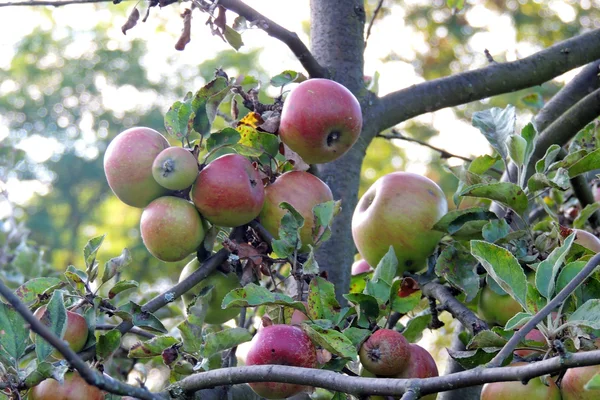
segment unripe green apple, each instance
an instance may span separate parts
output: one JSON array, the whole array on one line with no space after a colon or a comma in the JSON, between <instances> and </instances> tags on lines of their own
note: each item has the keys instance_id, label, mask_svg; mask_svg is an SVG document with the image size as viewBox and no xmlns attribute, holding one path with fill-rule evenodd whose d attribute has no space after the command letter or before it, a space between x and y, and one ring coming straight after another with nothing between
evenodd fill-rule
<instances>
[{"instance_id":1,"label":"unripe green apple","mask_svg":"<svg viewBox=\"0 0 600 400\"><path fill-rule=\"evenodd\" d=\"M241 308L237 307L222 309L221 306L223 299L230 291L240 287L240 283L237 275L232 272L227 275L217 270L209 275L189 291L182 296L184 304L184 312L195 296L199 294L203 289L209 286L213 286L207 306L207 311L204 321L209 324L221 324L234 318L240 313ZM181 282L189 276L201 266L200 262L195 258L186 265L181 272L179 282Z\"/></svg>"},{"instance_id":2,"label":"unripe green apple","mask_svg":"<svg viewBox=\"0 0 600 400\"><path fill-rule=\"evenodd\" d=\"M109 186L117 197L125 204L139 208L144 208L153 200L168 193L168 190L157 183L152 174L152 165L158 154L169 146L168 141L158 132L152 129L144 127L134 127L122 132L111 141L106 150L104 157L104 170Z\"/></svg>"},{"instance_id":3,"label":"unripe green apple","mask_svg":"<svg viewBox=\"0 0 600 400\"><path fill-rule=\"evenodd\" d=\"M183 199L169 196L165 196L152 201L142 212L140 224L141 236L146 247L151 254L160 260L170 262L183 260L200 246L205 235L202 219L193 204Z\"/></svg>"},{"instance_id":4,"label":"unripe green apple","mask_svg":"<svg viewBox=\"0 0 600 400\"><path fill-rule=\"evenodd\" d=\"M270 185L265 188L265 199L263 207L259 216L261 224L277 239L279 236L279 229L281 220L287 211L279 207L280 203L286 202L292 205L304 218L304 225L300 231L300 238L302 242L301 253L309 250L308 245L314 245L313 234L314 220L313 207L319 204L333 200L333 196L331 191L327 185L317 177L307 172L299 171L290 171L281 175Z\"/></svg>"},{"instance_id":5,"label":"unripe green apple","mask_svg":"<svg viewBox=\"0 0 600 400\"><path fill-rule=\"evenodd\" d=\"M534 400L561 400L561 392L557 386L553 379L547 379L548 386L546 386L540 377L535 377L528 381L526 385L519 381L498 382L488 383L483 386L480 398L480 400L515 400L519 399ZM506 368L522 365L526 365L526 363L514 363Z\"/></svg>"},{"instance_id":6,"label":"unripe green apple","mask_svg":"<svg viewBox=\"0 0 600 400\"><path fill-rule=\"evenodd\" d=\"M372 266L376 266L392 245L398 260L398 276L405 271L417 272L426 266L426 259L434 250L443 234L432 229L433 225L447 212L447 202L444 194L436 183L425 177L416 174L404 172L394 172L381 177L370 187L357 204L352 220L352 233L355 245L363 258Z\"/></svg>"},{"instance_id":7,"label":"unripe green apple","mask_svg":"<svg viewBox=\"0 0 600 400\"><path fill-rule=\"evenodd\" d=\"M571 368L567 370L561 382L561 390L563 400L596 400L600 398L600 390L585 390L584 387L593 376L600 373L600 365L593 365L595 366L590 366L575 368Z\"/></svg>"},{"instance_id":8,"label":"unripe green apple","mask_svg":"<svg viewBox=\"0 0 600 400\"><path fill-rule=\"evenodd\" d=\"M350 149L359 137L362 127L362 113L360 105L356 98L348 89L336 82L328 79L310 79L299 84L286 99L282 110L279 131L280 138L289 148L297 153L305 162L310 164L330 162L340 157Z\"/></svg>"},{"instance_id":9,"label":"unripe green apple","mask_svg":"<svg viewBox=\"0 0 600 400\"><path fill-rule=\"evenodd\" d=\"M317 357L315 347L306 333L296 326L282 324L278 325L262 326L252 340L246 358L246 365L283 365L313 368L317 368ZM290 397L308 389L306 386L282 382L255 382L248 385L260 396L270 399L280 399Z\"/></svg>"},{"instance_id":10,"label":"unripe green apple","mask_svg":"<svg viewBox=\"0 0 600 400\"><path fill-rule=\"evenodd\" d=\"M194 182L198 174L198 162L195 156L187 149L180 147L169 147L158 154L153 163L152 168L152 174L157 183L170 190L184 190L191 186Z\"/></svg>"},{"instance_id":11,"label":"unripe green apple","mask_svg":"<svg viewBox=\"0 0 600 400\"><path fill-rule=\"evenodd\" d=\"M80 352L84 347L88 337L89 331L85 318L81 315L67 310L67 318L66 329L63 338L74 352ZM34 312L34 316L40 320L44 324L48 326L50 322L42 318L46 310L46 306L41 306ZM57 350L52 353L52 357L58 359L64 359L63 355ZM35 343L37 335L32 331L30 333L31 340Z\"/></svg>"},{"instance_id":12,"label":"unripe green apple","mask_svg":"<svg viewBox=\"0 0 600 400\"><path fill-rule=\"evenodd\" d=\"M264 186L257 170L247 158L238 154L227 154L216 159L207 165L198 175L192 189L191 197L196 207L205 219L215 225L227 227L234 227L243 225L255 219L262 209L265 196Z\"/></svg>"},{"instance_id":13,"label":"unripe green apple","mask_svg":"<svg viewBox=\"0 0 600 400\"><path fill-rule=\"evenodd\" d=\"M479 316L490 324L494 324L504 326L513 316L522 311L521 305L508 294L501 295L495 292L487 284L482 290L479 298L478 311Z\"/></svg>"},{"instance_id":14,"label":"unripe green apple","mask_svg":"<svg viewBox=\"0 0 600 400\"><path fill-rule=\"evenodd\" d=\"M95 386L89 384L76 372L69 372L65 374L63 385L51 378L46 379L31 389L29 393L29 400L104 400L104 392Z\"/></svg>"}]
</instances>

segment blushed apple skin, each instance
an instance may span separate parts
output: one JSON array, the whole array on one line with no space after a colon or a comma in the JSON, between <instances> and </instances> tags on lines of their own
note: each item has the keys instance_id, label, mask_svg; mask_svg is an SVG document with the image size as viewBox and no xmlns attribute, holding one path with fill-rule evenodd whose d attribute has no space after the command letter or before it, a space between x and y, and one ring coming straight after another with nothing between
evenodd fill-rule
<instances>
[{"instance_id":1,"label":"blushed apple skin","mask_svg":"<svg viewBox=\"0 0 600 400\"><path fill-rule=\"evenodd\" d=\"M246 365L281 365L296 366L308 368L316 368L317 364L316 349L310 339L299 327L290 325L270 325L258 330L252 341L246 359ZM257 382L248 384L259 395L269 399L280 399L290 397L308 389L308 387L296 384L272 382Z\"/></svg>"},{"instance_id":2,"label":"blushed apple skin","mask_svg":"<svg viewBox=\"0 0 600 400\"><path fill-rule=\"evenodd\" d=\"M78 373L73 372L65 374L64 381L62 385L57 381L50 378L46 379L36 386L32 388L29 394L29 400L103 400L105 395L103 391L96 387L88 384Z\"/></svg>"},{"instance_id":3,"label":"blushed apple skin","mask_svg":"<svg viewBox=\"0 0 600 400\"><path fill-rule=\"evenodd\" d=\"M280 202L286 202L292 205L304 218L304 225L300 231L300 237L302 242L301 253L309 250L308 245L314 245L312 234L314 224L313 207L321 203L333 200L333 196L329 187L317 177L307 172L299 171L290 171L281 175L270 185L265 188L265 199L264 204L259 216L260 222L275 238L279 238L279 228L281 220L287 211L279 207Z\"/></svg>"},{"instance_id":4,"label":"blushed apple skin","mask_svg":"<svg viewBox=\"0 0 600 400\"><path fill-rule=\"evenodd\" d=\"M448 208L444 193L436 183L425 177L407 172L394 172L379 178L367 191L358 202L352 218L352 233L355 245L363 258L372 266L376 266L392 244L398 259L398 276L405 271L418 272L426 266L426 259L434 250L443 234L432 229L433 225L447 212Z\"/></svg>"},{"instance_id":5,"label":"blushed apple skin","mask_svg":"<svg viewBox=\"0 0 600 400\"><path fill-rule=\"evenodd\" d=\"M362 345L359 351L359 356L361 364L369 371L374 374L384 376L394 376L408 366L411 361L410 345L401 333L390 329L380 329L373 333Z\"/></svg>"},{"instance_id":6,"label":"blushed apple skin","mask_svg":"<svg viewBox=\"0 0 600 400\"><path fill-rule=\"evenodd\" d=\"M75 352L80 352L84 348L89 332L86 320L82 315L67 310L67 324L63 339L68 343L70 348ZM34 313L35 318L41 319L46 309L46 306L41 306ZM58 350L55 350L51 356L57 359L62 359L64 358ZM31 339L35 342L36 335L31 330L30 335Z\"/></svg>"},{"instance_id":7,"label":"blushed apple skin","mask_svg":"<svg viewBox=\"0 0 600 400\"><path fill-rule=\"evenodd\" d=\"M501 326L505 326L506 324L513 316L522 311L521 305L508 294L501 295L496 293L487 285L481 290L478 306L478 313L480 317L490 324L495 324Z\"/></svg>"},{"instance_id":8,"label":"blushed apple skin","mask_svg":"<svg viewBox=\"0 0 600 400\"><path fill-rule=\"evenodd\" d=\"M359 137L362 127L362 113L360 105L355 96L346 88L337 82L326 79L310 79L299 84L286 99L282 111L279 132L281 140L307 163L314 164L330 162L340 157L350 149Z\"/></svg>"},{"instance_id":9,"label":"blushed apple skin","mask_svg":"<svg viewBox=\"0 0 600 400\"><path fill-rule=\"evenodd\" d=\"M397 378L404 379L419 378L439 377L439 372L435 361L429 352L422 347L416 344L410 344L410 362L406 368L399 374L394 377ZM423 400L435 400L437 397L437 393L433 393L420 398Z\"/></svg>"},{"instance_id":10,"label":"blushed apple skin","mask_svg":"<svg viewBox=\"0 0 600 400\"><path fill-rule=\"evenodd\" d=\"M576 233L575 242L576 243L596 253L600 252L600 239L591 233L584 230L574 229Z\"/></svg>"},{"instance_id":11,"label":"blushed apple skin","mask_svg":"<svg viewBox=\"0 0 600 400\"><path fill-rule=\"evenodd\" d=\"M533 329L527 333L525 337L526 340L530 340L543 343L546 343L546 339L544 335L537 329ZM523 358L527 357L533 354L539 354L541 350L540 351L530 350L517 350L513 353Z\"/></svg>"},{"instance_id":12,"label":"blushed apple skin","mask_svg":"<svg viewBox=\"0 0 600 400\"><path fill-rule=\"evenodd\" d=\"M600 390L585 390L584 387L591 378L600 372L600 366L597 365L591 366L576 368L572 368L567 370L561 382L561 391L563 400L596 400L600 398Z\"/></svg>"},{"instance_id":13,"label":"blushed apple skin","mask_svg":"<svg viewBox=\"0 0 600 400\"><path fill-rule=\"evenodd\" d=\"M146 247L151 254L160 260L168 262L181 261L198 248L204 239L205 233L201 217L193 204L186 200L177 197L165 196L152 201L142 212L140 224L141 236Z\"/></svg>"},{"instance_id":14,"label":"blushed apple skin","mask_svg":"<svg viewBox=\"0 0 600 400\"><path fill-rule=\"evenodd\" d=\"M498 382L488 383L483 386L481 394L480 400L514 400L518 399L537 400L561 400L561 391L557 386L553 379L548 379L549 386L545 386L540 377L530 379L527 384L523 385L520 381ZM507 367L522 365L526 365L528 363L514 363Z\"/></svg>"},{"instance_id":15,"label":"blushed apple skin","mask_svg":"<svg viewBox=\"0 0 600 400\"><path fill-rule=\"evenodd\" d=\"M168 190L157 183L152 174L152 165L158 154L169 146L168 141L158 132L152 129L144 127L135 127L123 131L112 140L106 150L104 157L104 170L109 185L115 195L125 204L138 208L144 208L152 201L168 193Z\"/></svg>"},{"instance_id":16,"label":"blushed apple skin","mask_svg":"<svg viewBox=\"0 0 600 400\"><path fill-rule=\"evenodd\" d=\"M247 158L238 154L227 154L216 159L207 165L199 174L193 186L191 196L196 207L205 219L215 225L227 227L234 227L243 225L251 221L258 216L264 203L265 193L263 184L258 172Z\"/></svg>"},{"instance_id":17,"label":"blushed apple skin","mask_svg":"<svg viewBox=\"0 0 600 400\"><path fill-rule=\"evenodd\" d=\"M352 264L351 270L351 274L352 276L357 275L364 273L373 271L373 270L369 264L363 259L356 261Z\"/></svg>"},{"instance_id":18,"label":"blushed apple skin","mask_svg":"<svg viewBox=\"0 0 600 400\"><path fill-rule=\"evenodd\" d=\"M157 183L170 190L184 190L191 186L194 182L198 174L198 162L195 156L187 149L173 146L162 151L155 159L152 166L152 174Z\"/></svg>"},{"instance_id":19,"label":"blushed apple skin","mask_svg":"<svg viewBox=\"0 0 600 400\"><path fill-rule=\"evenodd\" d=\"M189 291L183 294L182 298L184 303L184 312L195 296L199 294L206 286L213 286L211 297L209 301L208 308L204 321L209 324L221 324L234 318L240 313L241 308L237 307L222 309L221 306L223 299L230 291L240 287L240 281L235 273L224 274L220 271L214 271ZM201 266L198 260L195 258L183 268L180 275L179 282L181 282L188 277Z\"/></svg>"}]
</instances>

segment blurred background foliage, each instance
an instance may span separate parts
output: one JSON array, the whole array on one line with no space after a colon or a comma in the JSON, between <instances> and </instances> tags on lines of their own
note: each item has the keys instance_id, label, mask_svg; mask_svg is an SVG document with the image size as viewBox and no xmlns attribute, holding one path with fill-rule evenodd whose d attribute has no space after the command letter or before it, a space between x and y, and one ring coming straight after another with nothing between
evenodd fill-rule
<instances>
[{"instance_id":1,"label":"blurred background foliage","mask_svg":"<svg viewBox=\"0 0 600 400\"><path fill-rule=\"evenodd\" d=\"M11 45L11 57L0 70L0 187L11 200L0 209L3 222L0 238L2 243L1 274L14 286L33 276L61 271L69 264L82 267L81 249L89 238L106 232L107 238L99 256L102 262L119 254L124 246L131 250L134 261L123 278L147 282L177 278L183 263L164 263L152 258L142 245L138 227L141 210L125 206L112 195L103 174L102 159L108 142L121 131L135 125L149 126L164 133L163 116L173 102L211 79L216 68L223 67L231 76L250 75L257 77L272 97L279 93L268 85L269 77L285 69L300 68L288 52L280 52L283 62L265 55L266 50L278 44L264 34L259 41L244 38L248 45L239 52L223 47L211 54L202 54L202 63L194 62L194 51L202 51L202 44L178 54L171 51L181 27L177 6L151 10L150 20L155 24L122 37L119 29L131 5L98 4L78 6L80 23L75 27L65 24L64 9L39 8L28 10L41 23ZM518 45L508 50L502 43L489 42L490 50L497 61L504 61L506 52L513 51L512 59L526 55L586 30L600 26L600 2L595 0L541 1L472 0L460 11L449 8L444 0L412 0L408 1L385 1L373 29L389 32L389 42L406 41L400 34L394 34L394 17L403 19L402 35L409 34L410 51L402 53L392 49L377 62L410 67L419 82L483 66L489 62L483 53L474 51L476 41L485 43L489 26L512 28ZM376 138L369 148L363 166L361 194L380 176L396 170L414 170L426 174L439 183L451 199L457 181L445 167L464 163L458 159L442 160L438 153L407 142ZM468 127L473 111L511 103L518 107L520 122L526 122L563 84L559 81L443 111L443 117L458 121L457 127ZM401 124L398 128L407 137L434 142L440 132L435 120L440 114L432 113ZM221 40L204 31L194 34L192 43L213 43ZM387 93L384 79L378 79L375 71L366 71L374 81L372 88ZM379 1L369 0L365 4L369 20ZM461 131L455 131L451 140L461 142ZM369 42L367 47L384 47L388 44ZM310 24L301 20L306 35ZM485 146L475 151L491 153ZM199 25L205 20L197 18L194 23Z\"/></svg>"}]
</instances>

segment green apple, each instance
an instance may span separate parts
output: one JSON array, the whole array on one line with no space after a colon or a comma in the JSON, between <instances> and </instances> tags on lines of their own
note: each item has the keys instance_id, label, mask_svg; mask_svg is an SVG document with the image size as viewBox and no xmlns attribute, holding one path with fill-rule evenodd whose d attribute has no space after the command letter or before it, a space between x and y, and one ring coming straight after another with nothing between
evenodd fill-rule
<instances>
[{"instance_id":1,"label":"green apple","mask_svg":"<svg viewBox=\"0 0 600 400\"><path fill-rule=\"evenodd\" d=\"M153 163L152 168L152 174L157 183L170 190L183 190L189 188L194 182L198 174L198 162L195 156L187 149L180 147L169 147L158 154Z\"/></svg>"},{"instance_id":2,"label":"green apple","mask_svg":"<svg viewBox=\"0 0 600 400\"><path fill-rule=\"evenodd\" d=\"M494 324L504 326L513 316L522 311L521 305L508 294L501 295L492 290L488 284L481 291L478 306L478 313L480 317L490 324Z\"/></svg>"},{"instance_id":3,"label":"green apple","mask_svg":"<svg viewBox=\"0 0 600 400\"><path fill-rule=\"evenodd\" d=\"M67 372L64 377L64 383L61 384L54 379L50 378L46 379L31 389L29 393L29 400L104 400L105 397L104 392L97 387L89 384L76 372Z\"/></svg>"},{"instance_id":4,"label":"green apple","mask_svg":"<svg viewBox=\"0 0 600 400\"><path fill-rule=\"evenodd\" d=\"M67 342L70 348L75 352L80 352L84 347L88 337L89 331L85 318L81 315L67 310L67 319L66 328L62 339ZM34 312L34 316L47 326L49 323L43 316L46 310L46 306L41 306ZM64 358L58 350L55 350L51 356L57 359L62 359ZM35 342L37 336L31 330L30 335L33 342Z\"/></svg>"}]
</instances>

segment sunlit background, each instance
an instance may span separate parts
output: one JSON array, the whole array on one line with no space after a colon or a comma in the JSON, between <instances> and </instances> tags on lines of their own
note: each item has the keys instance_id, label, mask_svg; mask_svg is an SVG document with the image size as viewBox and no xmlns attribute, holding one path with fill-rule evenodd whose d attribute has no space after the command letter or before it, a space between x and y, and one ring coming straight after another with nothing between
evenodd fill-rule
<instances>
[{"instance_id":1,"label":"sunlit background","mask_svg":"<svg viewBox=\"0 0 600 400\"><path fill-rule=\"evenodd\" d=\"M43 258L26 258L31 271L63 270L68 264L81 265L81 248L90 237L105 233L109 234L99 255L102 262L119 254L123 247L131 248L135 262L125 274L146 283L149 293L175 280L183 263L166 264L153 259L142 246L138 229L140 210L122 205L111 193L102 174L102 155L110 139L129 126L144 125L164 132L162 117L172 103L210 80L216 67L222 67L230 76L253 75L260 79L270 96L278 95L278 89L267 86L270 77L288 69L301 71L301 66L286 46L256 28L243 32L244 45L238 53L211 32L204 15L194 13L192 40L181 53L173 48L183 25L179 14L190 3L151 9L149 19L123 35L121 28L135 3L127 0L120 4L74 5L56 8L0 7L0 188L8 192L8 201L0 197L0 219L24 223L31 233L28 238L40 244L46 253ZM485 66L488 62L484 52L487 48L497 62L516 60L584 31L600 27L600 1L521 1L467 0L465 10L456 13L442 0L385 1L380 17L375 21L365 54L365 75L374 78L374 89L381 95L430 79ZM572 71L542 86L420 116L397 127L401 132L463 157L492 153L486 141L470 123L472 113L483 108L513 104L518 108L518 125L525 125L548 98L577 73ZM375 139L363 164L361 193L381 175L399 169L428 175L440 184L450 197L457 183L445 167L463 164L458 157L443 161L435 151L413 143ZM247 0L248 4L294 32L309 43L309 1ZM425 336L423 343L437 354L442 363L449 340L446 329ZM27 277L8 266L4 274L16 286ZM370 0L365 4L369 20L378 1ZM146 4L138 4L143 16Z\"/></svg>"}]
</instances>

